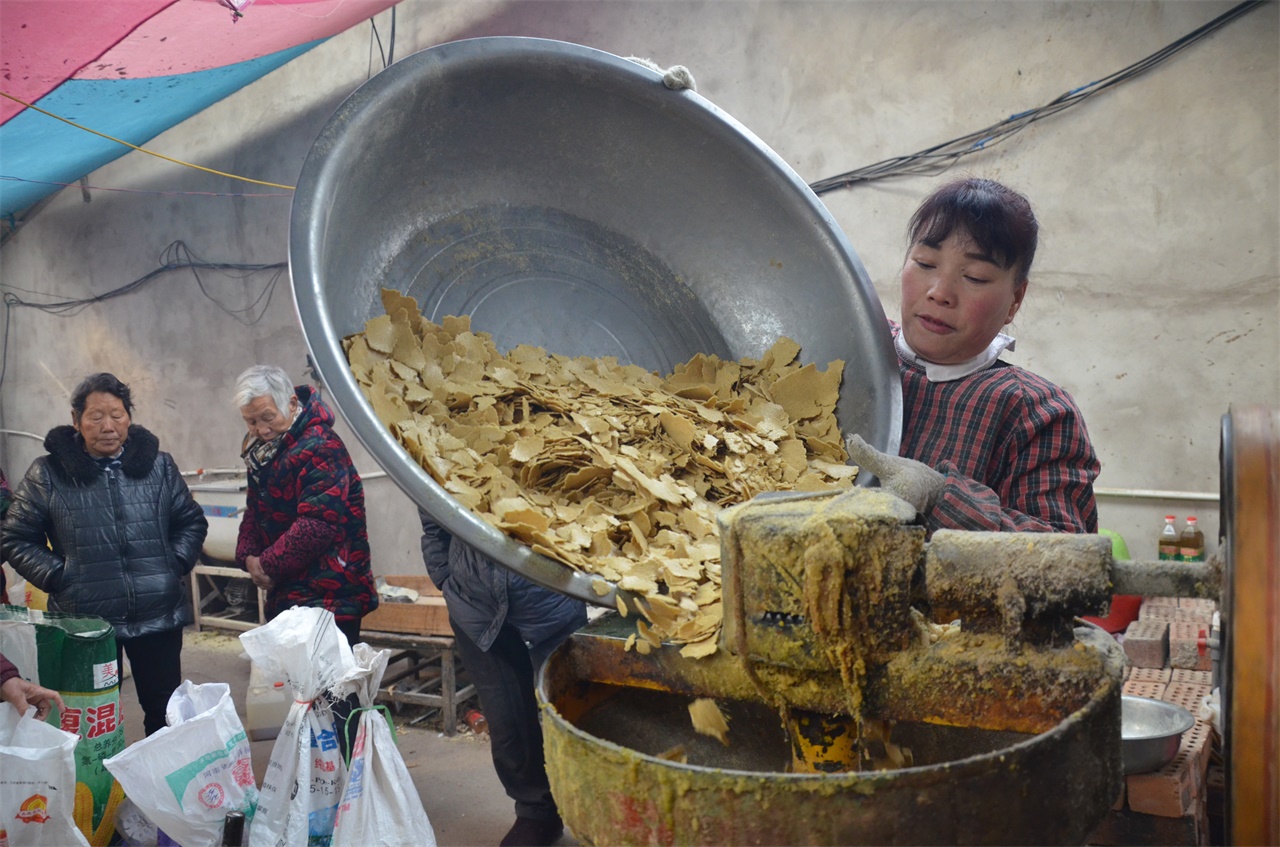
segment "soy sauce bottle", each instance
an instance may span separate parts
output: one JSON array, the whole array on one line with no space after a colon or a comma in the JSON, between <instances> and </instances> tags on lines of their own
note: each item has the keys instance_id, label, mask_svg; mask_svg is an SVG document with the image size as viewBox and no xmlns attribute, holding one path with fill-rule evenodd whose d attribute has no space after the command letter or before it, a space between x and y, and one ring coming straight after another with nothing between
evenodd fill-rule
<instances>
[{"instance_id":1,"label":"soy sauce bottle","mask_svg":"<svg viewBox=\"0 0 1280 847\"><path fill-rule=\"evenodd\" d=\"M245 814L240 811L229 811L225 817L221 843L222 847L244 847L244 834Z\"/></svg>"}]
</instances>

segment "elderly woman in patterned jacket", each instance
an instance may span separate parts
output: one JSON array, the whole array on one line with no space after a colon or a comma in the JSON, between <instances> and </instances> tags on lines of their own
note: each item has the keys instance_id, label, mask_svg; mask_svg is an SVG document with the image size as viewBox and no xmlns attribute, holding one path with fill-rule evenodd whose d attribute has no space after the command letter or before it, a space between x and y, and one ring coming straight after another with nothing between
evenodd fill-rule
<instances>
[{"instance_id":1,"label":"elderly woman in patterned jacket","mask_svg":"<svg viewBox=\"0 0 1280 847\"><path fill-rule=\"evenodd\" d=\"M930 533L941 528L987 531L1097 532L1097 513L1093 485L1100 469L1079 409L1066 391L1035 374L1000 360L1001 354L1014 349L1014 339L1001 331L1016 316L1026 293L1038 238L1038 224L1027 198L996 181L968 178L946 183L927 197L909 222L909 248L901 274L901 324L891 324L903 383L904 420L900 456L883 455L854 434L846 439L852 461L879 477L882 487L911 503L924 518Z\"/></svg>"},{"instance_id":2,"label":"elderly woman in patterned jacket","mask_svg":"<svg viewBox=\"0 0 1280 847\"><path fill-rule=\"evenodd\" d=\"M248 471L247 505L239 529L236 560L268 594L266 613L270 619L293 605L322 607L333 613L338 627L352 644L358 641L362 618L379 604L371 570L362 482L340 437L333 431L334 415L310 386L294 386L285 371L276 367L260 365L247 369L237 380L233 397L248 430L241 449Z\"/></svg>"},{"instance_id":3,"label":"elderly woman in patterned jacket","mask_svg":"<svg viewBox=\"0 0 1280 847\"><path fill-rule=\"evenodd\" d=\"M196 564L208 527L201 505L194 501L171 456L159 450L157 437L131 420L133 406L130 388L110 373L97 373L82 381L71 397L72 425L53 428L43 442L49 455L36 459L17 488L0 532L0 554L25 578L48 594L51 611L101 617L115 627L118 661L128 654L148 736L165 726L167 701L182 680L180 657L184 626L194 619L181 580Z\"/></svg>"}]
</instances>

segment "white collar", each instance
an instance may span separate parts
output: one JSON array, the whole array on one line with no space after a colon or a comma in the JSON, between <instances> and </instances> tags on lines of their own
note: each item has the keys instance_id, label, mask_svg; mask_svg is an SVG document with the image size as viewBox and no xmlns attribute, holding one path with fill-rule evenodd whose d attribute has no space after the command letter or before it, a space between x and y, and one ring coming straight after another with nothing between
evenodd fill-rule
<instances>
[{"instance_id":1,"label":"white collar","mask_svg":"<svg viewBox=\"0 0 1280 847\"><path fill-rule=\"evenodd\" d=\"M961 379L988 367L1006 350L1015 350L1016 339L999 332L985 350L970 360L957 364L937 364L924 359L911 348L906 341L904 332L899 331L895 343L896 349L903 358L910 362L922 365L930 382L946 382Z\"/></svg>"}]
</instances>

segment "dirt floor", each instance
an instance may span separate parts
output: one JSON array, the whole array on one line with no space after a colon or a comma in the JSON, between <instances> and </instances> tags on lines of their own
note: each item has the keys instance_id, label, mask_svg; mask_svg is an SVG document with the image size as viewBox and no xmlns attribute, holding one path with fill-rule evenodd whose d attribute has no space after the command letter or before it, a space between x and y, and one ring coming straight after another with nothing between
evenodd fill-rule
<instances>
[{"instance_id":1,"label":"dirt floor","mask_svg":"<svg viewBox=\"0 0 1280 847\"><path fill-rule=\"evenodd\" d=\"M396 715L399 748L433 826L437 842L442 847L497 844L515 820L512 802L505 794L492 766L487 735L475 735L462 723L456 736L447 737L441 732L439 715L409 706ZM245 699L248 687L251 663L241 649L236 633L206 630L198 633L190 629L186 630L182 658L184 677L195 683L228 682L241 717L245 721ZM142 717L132 679L123 680L121 698L127 744L143 738ZM275 740L252 741L254 773L259 782L266 769ZM578 844L568 832L557 844L574 845ZM415 726L409 722L421 718Z\"/></svg>"}]
</instances>

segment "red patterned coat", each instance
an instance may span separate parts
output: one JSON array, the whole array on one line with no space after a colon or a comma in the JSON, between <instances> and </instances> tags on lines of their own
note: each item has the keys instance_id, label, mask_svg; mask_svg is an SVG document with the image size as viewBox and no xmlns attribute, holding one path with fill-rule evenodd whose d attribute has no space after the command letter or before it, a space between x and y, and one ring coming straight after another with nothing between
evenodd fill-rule
<instances>
[{"instance_id":1,"label":"red patterned coat","mask_svg":"<svg viewBox=\"0 0 1280 847\"><path fill-rule=\"evenodd\" d=\"M297 386L295 390L303 410L286 433L274 457L256 478L251 473L245 509L239 531L236 559L242 568L247 556L259 556L264 572L273 580L266 609L269 618L294 605L325 607L340 621L350 621L375 609L378 604L371 568L362 482L343 443L332 427L334 415L309 386Z\"/></svg>"}]
</instances>

